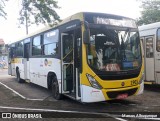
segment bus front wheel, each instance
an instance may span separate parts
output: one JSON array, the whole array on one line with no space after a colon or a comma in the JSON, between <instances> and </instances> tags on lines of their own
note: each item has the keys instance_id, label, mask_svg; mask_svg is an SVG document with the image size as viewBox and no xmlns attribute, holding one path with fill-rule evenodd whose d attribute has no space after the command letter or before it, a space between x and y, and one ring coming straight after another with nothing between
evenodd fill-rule
<instances>
[{"instance_id":1,"label":"bus front wheel","mask_svg":"<svg viewBox=\"0 0 160 121\"><path fill-rule=\"evenodd\" d=\"M59 100L63 97L62 96L59 92L59 87L58 82L56 77L53 77L52 80L52 91L53 97L57 100Z\"/></svg>"}]
</instances>

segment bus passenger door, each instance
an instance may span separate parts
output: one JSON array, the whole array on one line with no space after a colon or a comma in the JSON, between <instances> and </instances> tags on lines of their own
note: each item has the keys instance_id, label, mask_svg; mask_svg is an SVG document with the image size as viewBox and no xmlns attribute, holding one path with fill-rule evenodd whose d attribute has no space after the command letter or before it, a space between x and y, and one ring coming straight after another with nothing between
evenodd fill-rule
<instances>
[{"instance_id":1,"label":"bus passenger door","mask_svg":"<svg viewBox=\"0 0 160 121\"><path fill-rule=\"evenodd\" d=\"M30 76L29 71L30 73L29 68L29 61L30 47L30 43L25 43L24 46L24 61L23 59L24 65L24 79L26 80L30 79Z\"/></svg>"},{"instance_id":2,"label":"bus passenger door","mask_svg":"<svg viewBox=\"0 0 160 121\"><path fill-rule=\"evenodd\" d=\"M150 37L145 37L145 66L146 74L145 72L146 80L147 81L153 81L154 83L155 79L154 76L155 78L155 72L154 74L155 70L154 61L154 55L155 57L154 52L154 37L152 36L148 36Z\"/></svg>"},{"instance_id":3,"label":"bus passenger door","mask_svg":"<svg viewBox=\"0 0 160 121\"><path fill-rule=\"evenodd\" d=\"M156 52L158 51L156 49L155 56L155 78L156 84L160 84L160 52Z\"/></svg>"},{"instance_id":4,"label":"bus passenger door","mask_svg":"<svg viewBox=\"0 0 160 121\"><path fill-rule=\"evenodd\" d=\"M155 76L156 80L156 83L159 84L160 84L160 29L159 28L157 32L157 36L156 40L157 38L156 42L155 53L155 74L156 78Z\"/></svg>"},{"instance_id":5,"label":"bus passenger door","mask_svg":"<svg viewBox=\"0 0 160 121\"><path fill-rule=\"evenodd\" d=\"M74 82L73 83L74 75L74 52L73 43L74 41L73 36L72 34L62 33L61 36L61 50L62 54L61 56L62 72L62 92L72 97L75 97Z\"/></svg>"},{"instance_id":6,"label":"bus passenger door","mask_svg":"<svg viewBox=\"0 0 160 121\"><path fill-rule=\"evenodd\" d=\"M11 65L11 61L9 57L8 64L8 75L12 75Z\"/></svg>"},{"instance_id":7,"label":"bus passenger door","mask_svg":"<svg viewBox=\"0 0 160 121\"><path fill-rule=\"evenodd\" d=\"M15 47L11 47L9 51L9 55L8 64L8 71L10 72L8 72L10 75L15 76L16 75L15 71L16 73L15 64Z\"/></svg>"},{"instance_id":8,"label":"bus passenger door","mask_svg":"<svg viewBox=\"0 0 160 121\"><path fill-rule=\"evenodd\" d=\"M12 65L11 61L12 63L12 57L13 59L12 55L13 57L11 50L13 49L9 48L8 61L8 75L12 75Z\"/></svg>"}]
</instances>

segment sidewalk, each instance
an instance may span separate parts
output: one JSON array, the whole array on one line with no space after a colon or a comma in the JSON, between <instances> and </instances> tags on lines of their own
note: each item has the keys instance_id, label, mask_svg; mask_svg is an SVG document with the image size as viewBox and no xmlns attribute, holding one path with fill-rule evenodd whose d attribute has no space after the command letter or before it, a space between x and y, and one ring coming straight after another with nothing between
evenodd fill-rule
<instances>
[{"instance_id":1,"label":"sidewalk","mask_svg":"<svg viewBox=\"0 0 160 121\"><path fill-rule=\"evenodd\" d=\"M9 75L8 74L8 69L1 69L0 67L0 78L5 77L11 76Z\"/></svg>"}]
</instances>

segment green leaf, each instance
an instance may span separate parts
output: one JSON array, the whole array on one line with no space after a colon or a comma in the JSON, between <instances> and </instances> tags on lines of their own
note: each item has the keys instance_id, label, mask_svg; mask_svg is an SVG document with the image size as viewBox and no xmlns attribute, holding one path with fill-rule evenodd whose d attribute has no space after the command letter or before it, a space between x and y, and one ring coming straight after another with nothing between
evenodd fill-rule
<instances>
[{"instance_id":1,"label":"green leaf","mask_svg":"<svg viewBox=\"0 0 160 121\"><path fill-rule=\"evenodd\" d=\"M7 14L4 10L5 5L5 1L8 1L6 0L0 0L0 16L6 19Z\"/></svg>"},{"instance_id":2,"label":"green leaf","mask_svg":"<svg viewBox=\"0 0 160 121\"><path fill-rule=\"evenodd\" d=\"M59 16L56 11L56 9L57 9L61 8L57 5L58 3L59 2L52 0L23 0L22 9L20 10L20 14L19 14L20 16L18 20L19 20L19 24L22 25L26 22L26 20L27 18L27 25L30 26L30 24L38 24L36 25L43 24L54 25L58 23L60 21L61 21ZM24 18L25 18L25 19L21 19Z\"/></svg>"},{"instance_id":3,"label":"green leaf","mask_svg":"<svg viewBox=\"0 0 160 121\"><path fill-rule=\"evenodd\" d=\"M160 1L158 0L142 0L142 3L141 8L143 8L143 10L141 12L141 17L137 19L137 24L140 25L148 24L160 21Z\"/></svg>"}]
</instances>

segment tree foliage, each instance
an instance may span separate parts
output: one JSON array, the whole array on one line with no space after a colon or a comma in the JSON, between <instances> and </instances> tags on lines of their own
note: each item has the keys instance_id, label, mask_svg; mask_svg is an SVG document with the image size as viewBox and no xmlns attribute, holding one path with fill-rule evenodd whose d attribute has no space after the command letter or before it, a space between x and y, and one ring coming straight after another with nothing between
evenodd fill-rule
<instances>
[{"instance_id":1,"label":"tree foliage","mask_svg":"<svg viewBox=\"0 0 160 121\"><path fill-rule=\"evenodd\" d=\"M53 25L58 24L56 23L60 21L60 18L55 10L55 9L59 9L60 8L57 4L57 1L53 0L18 0L22 2L22 6L20 11L19 14L20 15L18 19L20 25L27 24L27 26L30 26L32 24L46 24ZM10 1L8 0L0 0L0 17L6 18L7 13L4 11L5 3L6 1Z\"/></svg>"},{"instance_id":2,"label":"tree foliage","mask_svg":"<svg viewBox=\"0 0 160 121\"><path fill-rule=\"evenodd\" d=\"M6 19L6 12L4 10L5 5L5 1L4 0L0 0L0 16L1 16Z\"/></svg>"},{"instance_id":3,"label":"tree foliage","mask_svg":"<svg viewBox=\"0 0 160 121\"><path fill-rule=\"evenodd\" d=\"M26 21L24 20L27 20L28 26L31 24L37 24L37 25L41 23L44 24L48 23L50 25L58 24L56 23L61 20L60 19L60 18L56 12L56 11L54 10L59 8L56 1L52 0L23 0L22 5L23 6L21 10L20 11L20 15L19 22L20 24L24 24Z\"/></svg>"},{"instance_id":4,"label":"tree foliage","mask_svg":"<svg viewBox=\"0 0 160 121\"><path fill-rule=\"evenodd\" d=\"M160 21L160 0L142 0L142 4L141 6L143 10L141 12L141 16L140 19L139 17L137 21L138 25L148 24Z\"/></svg>"}]
</instances>

